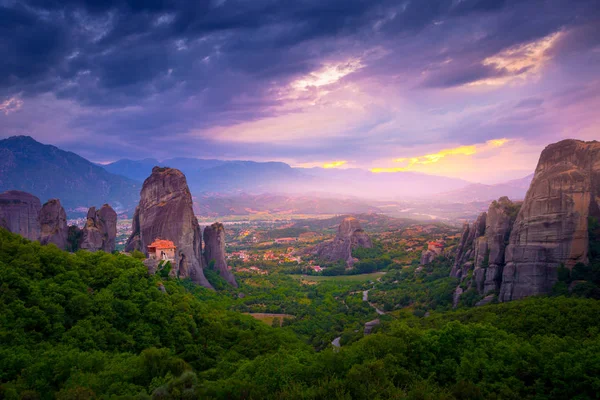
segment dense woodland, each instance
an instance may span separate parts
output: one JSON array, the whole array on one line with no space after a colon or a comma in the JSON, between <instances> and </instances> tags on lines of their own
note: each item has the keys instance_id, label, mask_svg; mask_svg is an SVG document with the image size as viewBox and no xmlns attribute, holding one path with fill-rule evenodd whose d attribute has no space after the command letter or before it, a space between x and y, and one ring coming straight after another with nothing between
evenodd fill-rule
<instances>
[{"instance_id":1,"label":"dense woodland","mask_svg":"<svg viewBox=\"0 0 600 400\"><path fill-rule=\"evenodd\" d=\"M241 277L240 290L227 289L214 292L174 278L149 275L139 259L125 255L81 252L70 254L0 230L0 398L11 399L150 399L231 398L252 399L589 399L600 397L600 303L593 298L597 281L598 261L562 275L555 296L450 311L448 293L453 284L447 276L448 265L440 262L418 272L414 267L388 272L373 294L374 300L387 306L408 305L381 318L383 324L371 335L363 337L360 325L375 316L373 309L360 300L360 291L372 285L364 282L327 282L311 285L282 274L260 277ZM294 314L282 327L272 327L241 313L256 310ZM340 350L327 345L333 334L344 334ZM568 290L575 281L591 290ZM419 310L430 312L425 318Z\"/></svg>"}]
</instances>

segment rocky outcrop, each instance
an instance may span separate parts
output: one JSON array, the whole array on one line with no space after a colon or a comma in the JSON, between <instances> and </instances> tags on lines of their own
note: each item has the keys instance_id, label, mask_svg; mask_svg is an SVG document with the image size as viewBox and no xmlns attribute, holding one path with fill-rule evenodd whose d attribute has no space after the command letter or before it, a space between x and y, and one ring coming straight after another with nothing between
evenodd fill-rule
<instances>
[{"instance_id":1,"label":"rocky outcrop","mask_svg":"<svg viewBox=\"0 0 600 400\"><path fill-rule=\"evenodd\" d=\"M59 249L63 250L67 249L67 244L68 232L66 212L58 199L51 199L42 206L39 216L40 230L40 244L45 245L51 243L55 244Z\"/></svg>"},{"instance_id":2,"label":"rocky outcrop","mask_svg":"<svg viewBox=\"0 0 600 400\"><path fill-rule=\"evenodd\" d=\"M111 254L115 249L115 243L117 228L117 214L108 204L104 204L99 211L95 207L91 207L88 212L86 224L81 232L81 237L78 248L90 251L94 251L101 250Z\"/></svg>"},{"instance_id":3,"label":"rocky outcrop","mask_svg":"<svg viewBox=\"0 0 600 400\"><path fill-rule=\"evenodd\" d=\"M451 271L451 276L459 278L463 278L468 270L473 266L472 260L475 256L480 244L476 240L483 236L485 232L487 214L482 212L471 226L464 224L463 231L457 250L454 265Z\"/></svg>"},{"instance_id":4,"label":"rocky outcrop","mask_svg":"<svg viewBox=\"0 0 600 400\"><path fill-rule=\"evenodd\" d=\"M491 204L486 215L484 235L480 231L482 216L471 226L466 225L457 250L456 259L451 275L463 280L470 275L473 280L463 283L463 287L474 288L482 295L499 292L498 301L508 301L534 295L549 293L557 280L557 268L562 265L571 268L578 263L587 263L589 247L588 227L589 217L600 218L600 141L586 142L574 140L567 140L547 146L541 155L531 184L523 204L517 204L504 197Z\"/></svg>"},{"instance_id":5,"label":"rocky outcrop","mask_svg":"<svg viewBox=\"0 0 600 400\"><path fill-rule=\"evenodd\" d=\"M206 287L213 288L203 274L202 243L202 237L199 225L193 211L192 197L184 174L179 170L170 168L154 167L150 176L145 180L140 195L140 201L135 213L132 223L132 233L126 244L126 251L140 250L147 255L147 246L157 238L173 241L176 246L176 258L170 274L184 278L189 278L194 282Z\"/></svg>"},{"instance_id":6,"label":"rocky outcrop","mask_svg":"<svg viewBox=\"0 0 600 400\"><path fill-rule=\"evenodd\" d=\"M434 252L429 250L427 250L422 253L420 261L420 265L427 265L433 261L437 256L437 255L439 255Z\"/></svg>"},{"instance_id":7,"label":"rocky outcrop","mask_svg":"<svg viewBox=\"0 0 600 400\"><path fill-rule=\"evenodd\" d=\"M376 319L365 323L364 330L364 335L368 335L372 333L376 326L378 326L381 324L380 319Z\"/></svg>"},{"instance_id":8,"label":"rocky outcrop","mask_svg":"<svg viewBox=\"0 0 600 400\"><path fill-rule=\"evenodd\" d=\"M324 243L316 247L315 254L321 259L332 262L341 260L345 261L347 265L351 266L354 262L352 255L352 250L356 248L371 248L372 244L371 240L361 227L359 221L353 217L346 217L341 223L338 228L338 232L336 236L332 241Z\"/></svg>"},{"instance_id":9,"label":"rocky outcrop","mask_svg":"<svg viewBox=\"0 0 600 400\"><path fill-rule=\"evenodd\" d=\"M205 227L203 236L204 240L204 256L207 267L211 265L214 261L214 268L216 272L232 286L239 287L231 271L228 269L225 254L225 231L222 223L217 222L209 226Z\"/></svg>"},{"instance_id":10,"label":"rocky outcrop","mask_svg":"<svg viewBox=\"0 0 600 400\"><path fill-rule=\"evenodd\" d=\"M508 243L511 231L521 204L512 202L506 197L502 197L497 201L493 202L488 209L485 237L486 241L486 255L482 264L477 266L485 268L485 274L483 277L483 284L479 286L479 292L485 294L499 290L501 284L502 274L505 263L505 250Z\"/></svg>"},{"instance_id":11,"label":"rocky outcrop","mask_svg":"<svg viewBox=\"0 0 600 400\"><path fill-rule=\"evenodd\" d=\"M533 295L549 293L557 278L557 267L563 264L570 269L579 262L588 263L588 216L600 217L600 141L585 142L576 140L565 140L546 147L541 155L530 187L513 227L505 254L506 265L503 271L500 293L500 301L508 301Z\"/></svg>"},{"instance_id":12,"label":"rocky outcrop","mask_svg":"<svg viewBox=\"0 0 600 400\"><path fill-rule=\"evenodd\" d=\"M463 281L467 279L462 286L468 288L474 287L481 296L496 291L500 288L502 273L505 263L504 257L506 245L520 205L511 201L506 197L502 197L498 200L491 203L486 213L482 213L471 226L466 224L457 250L456 259L451 275ZM456 297L454 303L457 304L462 291L455 293Z\"/></svg>"},{"instance_id":13,"label":"rocky outcrop","mask_svg":"<svg viewBox=\"0 0 600 400\"><path fill-rule=\"evenodd\" d=\"M445 245L445 241L430 241L427 245L427 249L422 253L420 261L420 265L427 265L431 263L434 259L443 254Z\"/></svg>"},{"instance_id":14,"label":"rocky outcrop","mask_svg":"<svg viewBox=\"0 0 600 400\"><path fill-rule=\"evenodd\" d=\"M14 190L5 192L0 194L0 226L12 232L20 235L30 240L38 240L40 235L39 215L41 208L41 204L39 198L28 193Z\"/></svg>"}]
</instances>

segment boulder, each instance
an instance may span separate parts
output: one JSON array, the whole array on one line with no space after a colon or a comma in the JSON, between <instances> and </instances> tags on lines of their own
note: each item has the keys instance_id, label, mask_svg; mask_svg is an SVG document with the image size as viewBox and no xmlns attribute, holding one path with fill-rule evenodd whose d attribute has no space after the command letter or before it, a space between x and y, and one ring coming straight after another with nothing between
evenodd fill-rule
<instances>
[{"instance_id":1,"label":"boulder","mask_svg":"<svg viewBox=\"0 0 600 400\"><path fill-rule=\"evenodd\" d=\"M368 335L372 333L373 329L381 323L379 319L376 319L365 323L364 331L364 335Z\"/></svg>"},{"instance_id":2,"label":"boulder","mask_svg":"<svg viewBox=\"0 0 600 400\"><path fill-rule=\"evenodd\" d=\"M39 216L40 230L40 243L44 245L51 243L55 244L59 249L63 250L67 249L68 230L66 213L59 200L57 199L51 199L42 206Z\"/></svg>"},{"instance_id":3,"label":"boulder","mask_svg":"<svg viewBox=\"0 0 600 400\"><path fill-rule=\"evenodd\" d=\"M454 293L453 298L453 308L455 308L457 307L461 296L463 292L463 289L459 286L457 286Z\"/></svg>"},{"instance_id":4,"label":"boulder","mask_svg":"<svg viewBox=\"0 0 600 400\"><path fill-rule=\"evenodd\" d=\"M489 304L494 300L496 296L493 294L491 294L486 296L475 304L475 307L483 306Z\"/></svg>"},{"instance_id":5,"label":"boulder","mask_svg":"<svg viewBox=\"0 0 600 400\"><path fill-rule=\"evenodd\" d=\"M341 260L345 261L348 266L353 265L354 261L352 254L352 250L356 248L371 248L372 244L371 240L361 226L359 221L353 217L346 217L341 223L338 228L338 232L335 238L331 241L323 243L315 248L314 253L322 260L333 262Z\"/></svg>"},{"instance_id":6,"label":"boulder","mask_svg":"<svg viewBox=\"0 0 600 400\"><path fill-rule=\"evenodd\" d=\"M157 239L171 240L176 246L176 254L171 274L184 278L189 277L192 281L205 287L213 288L203 274L202 236L198 222L194 214L192 198L184 174L176 169L164 167L154 167L150 176L145 180L140 195L140 202L136 209L132 224L132 233L126 244L126 251L138 250L148 255L147 246Z\"/></svg>"},{"instance_id":7,"label":"boulder","mask_svg":"<svg viewBox=\"0 0 600 400\"><path fill-rule=\"evenodd\" d=\"M30 240L38 240L40 235L39 214L41 207L41 202L37 197L25 192L13 190L5 192L0 194L0 226L12 232L20 235Z\"/></svg>"},{"instance_id":8,"label":"boulder","mask_svg":"<svg viewBox=\"0 0 600 400\"><path fill-rule=\"evenodd\" d=\"M111 254L115 249L115 242L117 230L117 213L106 203L99 211L95 207L91 207L88 212L86 224L81 232L81 238L79 244L79 248L91 251L101 250Z\"/></svg>"},{"instance_id":9,"label":"boulder","mask_svg":"<svg viewBox=\"0 0 600 400\"><path fill-rule=\"evenodd\" d=\"M562 264L569 268L580 262L588 263L588 217L600 217L600 142L594 141L564 140L557 143L547 146L541 154L531 185L514 224L505 253L506 265L502 273L502 281L500 291L500 301L508 301L533 295L549 293L557 279L557 268Z\"/></svg>"},{"instance_id":10,"label":"boulder","mask_svg":"<svg viewBox=\"0 0 600 400\"><path fill-rule=\"evenodd\" d=\"M224 227L222 223L217 222L209 226L205 227L203 236L205 245L204 248L204 254L206 265L210 265L214 260L214 268L219 274L223 278L231 285L235 287L239 287L231 271L228 269L225 254L225 234Z\"/></svg>"},{"instance_id":11,"label":"boulder","mask_svg":"<svg viewBox=\"0 0 600 400\"><path fill-rule=\"evenodd\" d=\"M427 250L422 253L420 261L420 265L427 265L433 261L437 256L438 254L430 250Z\"/></svg>"}]
</instances>

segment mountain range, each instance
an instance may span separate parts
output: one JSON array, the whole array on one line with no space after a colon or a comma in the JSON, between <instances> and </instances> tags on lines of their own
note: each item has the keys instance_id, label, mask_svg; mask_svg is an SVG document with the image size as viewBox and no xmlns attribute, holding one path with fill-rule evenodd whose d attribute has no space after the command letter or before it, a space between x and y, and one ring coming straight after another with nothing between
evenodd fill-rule
<instances>
[{"instance_id":1,"label":"mountain range","mask_svg":"<svg viewBox=\"0 0 600 400\"><path fill-rule=\"evenodd\" d=\"M54 146L42 144L27 136L15 136L0 141L0 192L11 190L19 190L27 192L39 197L42 203L52 198L60 198L67 212L73 213L79 210L85 214L90 206L100 206L105 203L110 203L116 211L124 211L135 207L139 198L140 185L138 181L122 176L113 174L74 153L62 150Z\"/></svg>"},{"instance_id":2,"label":"mountain range","mask_svg":"<svg viewBox=\"0 0 600 400\"><path fill-rule=\"evenodd\" d=\"M0 191L17 189L34 194L44 202L51 198L60 198L69 214L85 213L90 206L109 203L119 212L133 210L138 199L141 184L150 174L154 165L167 166L181 170L186 176L191 192L196 198L195 204L198 212L204 215L222 215L226 212L241 214L265 211L303 213L331 213L379 211L377 203L381 201L434 199L439 202L456 202L463 203L488 200L506 195L515 200L523 199L531 176L497 185L475 184L459 179L413 172L375 173L361 169L294 168L283 162L234 161L213 159L173 158L161 161L152 158L140 160L121 160L105 165L95 164L74 153L62 150L54 146L42 144L27 136L15 136L0 141Z\"/></svg>"}]
</instances>

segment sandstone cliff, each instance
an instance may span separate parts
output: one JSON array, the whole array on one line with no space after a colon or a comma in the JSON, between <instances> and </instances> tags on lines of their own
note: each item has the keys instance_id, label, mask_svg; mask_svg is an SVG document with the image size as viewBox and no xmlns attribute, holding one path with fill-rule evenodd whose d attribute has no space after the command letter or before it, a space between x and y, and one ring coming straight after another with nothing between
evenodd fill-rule
<instances>
[{"instance_id":1,"label":"sandstone cliff","mask_svg":"<svg viewBox=\"0 0 600 400\"><path fill-rule=\"evenodd\" d=\"M506 266L502 274L502 282L500 292L500 301L507 301L533 295L549 293L557 279L556 268L562 264L571 269L577 262L588 263L588 216L600 217L600 141L585 142L576 140L565 140L546 147L540 157L532 182L513 228L505 254Z\"/></svg>"},{"instance_id":2,"label":"sandstone cliff","mask_svg":"<svg viewBox=\"0 0 600 400\"><path fill-rule=\"evenodd\" d=\"M173 241L176 246L176 257L171 273L182 278L190 277L194 283L207 287L212 287L205 277L203 271L202 248L202 237L199 225L193 211L192 197L185 176L178 169L154 167L150 176L145 180L140 195L140 201L135 213L132 224L132 233L126 245L126 251L140 250L147 255L147 246L157 238Z\"/></svg>"},{"instance_id":3,"label":"sandstone cliff","mask_svg":"<svg viewBox=\"0 0 600 400\"><path fill-rule=\"evenodd\" d=\"M340 224L337 235L332 241L324 243L316 247L315 254L323 260L333 262L333 261L344 260L349 266L355 262L352 256L352 250L356 248L371 248L372 244L371 240L361 227L359 221L355 218L351 217L347 217Z\"/></svg>"},{"instance_id":4,"label":"sandstone cliff","mask_svg":"<svg viewBox=\"0 0 600 400\"><path fill-rule=\"evenodd\" d=\"M30 240L38 240L40 235L40 227L38 218L41 207L40 201L37 197L25 192L13 190L0 194L0 226L12 232L20 235Z\"/></svg>"},{"instance_id":5,"label":"sandstone cliff","mask_svg":"<svg viewBox=\"0 0 600 400\"><path fill-rule=\"evenodd\" d=\"M204 248L204 253L205 261L207 266L214 261L214 269L231 285L235 287L239 287L231 271L227 268L227 264L225 254L225 233L223 224L217 222L209 226L205 227L203 236L205 245Z\"/></svg>"},{"instance_id":6,"label":"sandstone cliff","mask_svg":"<svg viewBox=\"0 0 600 400\"><path fill-rule=\"evenodd\" d=\"M41 230L39 242L44 245L51 243L54 243L59 249L64 250L67 248L67 243L68 231L66 213L59 200L57 199L51 199L42 206L39 216L40 230Z\"/></svg>"},{"instance_id":7,"label":"sandstone cliff","mask_svg":"<svg viewBox=\"0 0 600 400\"><path fill-rule=\"evenodd\" d=\"M86 224L81 232L81 238L79 244L79 248L91 251L101 250L110 253L115 250L115 243L117 228L117 213L108 204L104 204L102 208L98 211L95 207L91 207L88 212Z\"/></svg>"}]
</instances>

